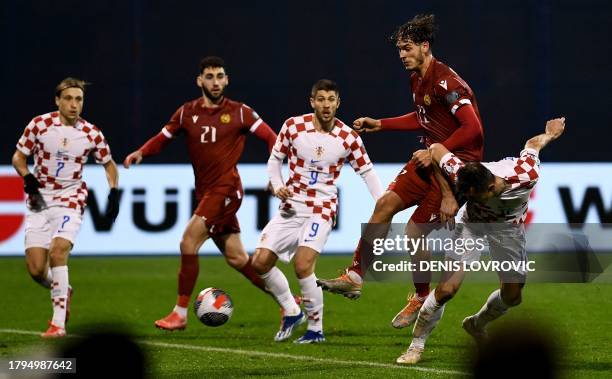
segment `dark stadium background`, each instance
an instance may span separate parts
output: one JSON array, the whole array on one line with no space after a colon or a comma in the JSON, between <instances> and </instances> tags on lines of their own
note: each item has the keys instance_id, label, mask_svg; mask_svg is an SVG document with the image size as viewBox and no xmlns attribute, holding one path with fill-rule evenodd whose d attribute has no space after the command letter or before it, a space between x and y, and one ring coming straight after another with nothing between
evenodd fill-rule
<instances>
[{"instance_id":1,"label":"dark stadium background","mask_svg":"<svg viewBox=\"0 0 612 379\"><path fill-rule=\"evenodd\" d=\"M178 106L200 94L194 84L199 58L212 53L226 58L231 82L227 95L251 105L277 131L286 117L310 111L307 99L310 85L322 76L336 80L340 86L342 103L338 116L347 123L364 114L376 117L401 115L413 110L407 72L401 66L395 48L387 39L397 26L418 13L436 13L440 28L433 55L452 66L475 90L486 131L485 159L493 159L514 154L526 138L541 130L547 118L565 115L568 120L567 135L543 154L546 161L612 161L610 145L611 68L610 57L612 3L601 1L440 1L424 2L390 1L210 1L4 1L0 4L0 38L2 45L0 117L2 121L1 164L9 164L16 140L31 117L54 109L53 88L64 76L78 76L93 83L86 96L84 117L99 126L109 140L117 162L157 132ZM391 132L367 136L366 145L374 162L402 162L419 146L416 134ZM176 143L150 162L178 163L187 161L183 143ZM264 162L266 157L261 143L248 143L241 162Z\"/></svg>"}]
</instances>

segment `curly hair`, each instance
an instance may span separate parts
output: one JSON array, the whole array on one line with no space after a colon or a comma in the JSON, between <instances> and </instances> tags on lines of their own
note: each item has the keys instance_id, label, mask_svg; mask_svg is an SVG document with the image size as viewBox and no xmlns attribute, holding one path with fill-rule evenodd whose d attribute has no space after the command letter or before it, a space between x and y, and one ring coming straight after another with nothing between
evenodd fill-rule
<instances>
[{"instance_id":1,"label":"curly hair","mask_svg":"<svg viewBox=\"0 0 612 379\"><path fill-rule=\"evenodd\" d=\"M225 68L225 63L223 59L217 56L208 56L203 58L200 62L199 66L200 70L200 74L202 74L206 68Z\"/></svg>"},{"instance_id":2,"label":"curly hair","mask_svg":"<svg viewBox=\"0 0 612 379\"><path fill-rule=\"evenodd\" d=\"M393 43L397 43L399 41L408 39L417 44L428 41L430 45L433 45L438 27L435 23L435 16L432 14L427 15L421 14L413 17L413 19L398 27L396 31L392 35L390 39Z\"/></svg>"}]
</instances>

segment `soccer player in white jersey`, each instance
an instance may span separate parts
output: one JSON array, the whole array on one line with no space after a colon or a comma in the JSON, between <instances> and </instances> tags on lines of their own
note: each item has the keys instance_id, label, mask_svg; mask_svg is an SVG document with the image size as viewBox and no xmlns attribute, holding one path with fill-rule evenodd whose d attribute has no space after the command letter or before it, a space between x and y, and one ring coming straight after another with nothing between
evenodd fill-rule
<instances>
[{"instance_id":1,"label":"soccer player in white jersey","mask_svg":"<svg viewBox=\"0 0 612 379\"><path fill-rule=\"evenodd\" d=\"M565 117L547 121L545 132L528 140L518 158L507 158L497 162L483 163L472 162L464 163L440 144L432 144L429 149L433 161L448 177L456 186L457 194L467 199L466 211L454 234L454 238L473 239L484 236L488 241L492 261L505 262L527 262L524 224L527 213L529 197L539 178L539 151L562 134L565 127ZM435 290L429 294L420 310L413 332L413 340L408 350L397 359L397 363L406 364L415 364L420 360L426 340L442 316L445 304L457 293L465 276L460 266L457 271L443 273L442 278ZM505 272L497 272L500 279L500 288L492 292L483 306L477 313L463 319L463 327L480 345L486 338L486 328L487 324L505 314L509 308L516 306L521 303L521 294L526 278L526 270L522 268ZM473 262L479 259L481 250L468 250L461 254L451 251L446 253L446 260L469 262Z\"/></svg>"},{"instance_id":2,"label":"soccer player in white jersey","mask_svg":"<svg viewBox=\"0 0 612 379\"><path fill-rule=\"evenodd\" d=\"M295 343L315 343L324 341L323 326L323 297L321 288L317 286L314 271L317 257L322 251L333 225L337 207L337 191L336 182L345 161L349 162L355 172L361 176L374 200L378 199L383 193L382 186L358 134L335 117L340 101L338 86L333 81L322 79L314 84L311 91L310 103L314 113L289 118L283 125L268 161L268 173L274 194L282 200L278 214L265 226L258 243L253 265L264 280L267 288L274 296L283 309L283 317L280 329L275 337L275 341L283 341L290 337L294 328L308 319L308 331ZM287 279L275 265L278 259L288 263L294 257L295 271L301 290L306 316L292 296ZM287 156L290 170L288 180L284 183L281 172L282 162Z\"/></svg>"},{"instance_id":3,"label":"soccer player in white jersey","mask_svg":"<svg viewBox=\"0 0 612 379\"><path fill-rule=\"evenodd\" d=\"M110 188L105 216L114 221L119 212L118 171L105 138L98 128L80 117L84 100L85 81L73 78L65 78L56 88L55 102L59 110L35 117L26 127L17 144L12 163L17 172L24 178L24 190L28 194L25 239L25 252L28 271L34 280L50 290L53 307L53 315L47 330L41 336L45 338L63 337L66 333L65 323L69 320L72 289L69 284L67 260L80 228L88 194L86 183L82 179L83 166L91 153L98 164L103 164ZM34 157L34 173L30 173L26 162L29 155Z\"/></svg>"}]
</instances>

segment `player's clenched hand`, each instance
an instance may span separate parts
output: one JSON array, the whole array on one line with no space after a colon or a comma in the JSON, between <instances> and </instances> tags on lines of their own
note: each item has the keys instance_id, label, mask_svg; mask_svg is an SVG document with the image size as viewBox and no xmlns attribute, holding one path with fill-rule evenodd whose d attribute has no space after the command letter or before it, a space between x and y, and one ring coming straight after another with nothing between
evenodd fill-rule
<instances>
[{"instance_id":1,"label":"player's clenched hand","mask_svg":"<svg viewBox=\"0 0 612 379\"><path fill-rule=\"evenodd\" d=\"M455 229L455 217L459 209L458 204L454 196L443 196L441 203L440 212L441 224L444 226L448 226L449 231Z\"/></svg>"},{"instance_id":2,"label":"player's clenched hand","mask_svg":"<svg viewBox=\"0 0 612 379\"><path fill-rule=\"evenodd\" d=\"M278 198L284 201L293 196L293 194L288 188L283 186L276 190L275 195Z\"/></svg>"},{"instance_id":3,"label":"player's clenched hand","mask_svg":"<svg viewBox=\"0 0 612 379\"><path fill-rule=\"evenodd\" d=\"M554 139L558 138L564 131L565 125L565 117L561 117L561 118L554 119L547 121L546 126L545 133Z\"/></svg>"},{"instance_id":4,"label":"player's clenched hand","mask_svg":"<svg viewBox=\"0 0 612 379\"><path fill-rule=\"evenodd\" d=\"M411 161L421 168L429 167L430 166L432 161L431 159L431 155L428 149L421 149L413 153Z\"/></svg>"},{"instance_id":5,"label":"player's clenched hand","mask_svg":"<svg viewBox=\"0 0 612 379\"><path fill-rule=\"evenodd\" d=\"M368 117L362 117L353 121L353 127L358 133L365 132L373 132L378 131L382 129L380 120L375 119Z\"/></svg>"},{"instance_id":6,"label":"player's clenched hand","mask_svg":"<svg viewBox=\"0 0 612 379\"><path fill-rule=\"evenodd\" d=\"M136 150L128 155L125 159L123 163L123 164L125 168L129 168L131 164L140 164L143 158L142 152L140 150Z\"/></svg>"}]
</instances>

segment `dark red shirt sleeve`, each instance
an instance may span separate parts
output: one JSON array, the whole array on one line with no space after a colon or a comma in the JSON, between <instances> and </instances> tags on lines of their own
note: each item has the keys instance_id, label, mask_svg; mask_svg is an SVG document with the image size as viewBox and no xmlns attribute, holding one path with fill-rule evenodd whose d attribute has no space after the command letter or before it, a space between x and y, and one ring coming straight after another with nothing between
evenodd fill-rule
<instances>
[{"instance_id":1,"label":"dark red shirt sleeve","mask_svg":"<svg viewBox=\"0 0 612 379\"><path fill-rule=\"evenodd\" d=\"M257 127L254 131L253 134L259 138L267 143L270 154L271 153L275 144L277 136L276 133L272 130L268 124L262 121Z\"/></svg>"},{"instance_id":2,"label":"dark red shirt sleeve","mask_svg":"<svg viewBox=\"0 0 612 379\"><path fill-rule=\"evenodd\" d=\"M442 143L450 152L455 151L459 148L464 148L479 142L482 143L483 139L483 135L482 126L478 118L472 105L469 103L458 108L455 115L461 126L455 131Z\"/></svg>"},{"instance_id":3,"label":"dark red shirt sleeve","mask_svg":"<svg viewBox=\"0 0 612 379\"><path fill-rule=\"evenodd\" d=\"M398 117L389 118L385 118L380 120L382 129L385 130L412 130L412 131L421 129L421 126L419 122L417 117L416 112L412 112Z\"/></svg>"},{"instance_id":4,"label":"dark red shirt sleeve","mask_svg":"<svg viewBox=\"0 0 612 379\"><path fill-rule=\"evenodd\" d=\"M166 146L171 142L171 138L166 137L162 131L150 139L139 149L142 153L143 157L151 156L157 154Z\"/></svg>"}]
</instances>

